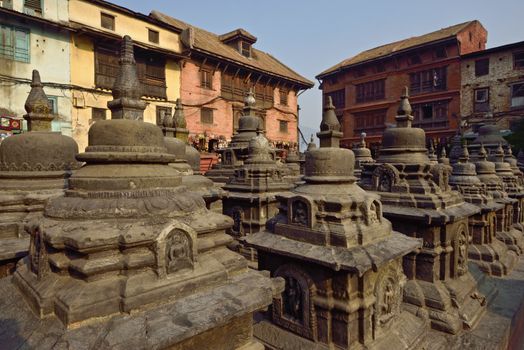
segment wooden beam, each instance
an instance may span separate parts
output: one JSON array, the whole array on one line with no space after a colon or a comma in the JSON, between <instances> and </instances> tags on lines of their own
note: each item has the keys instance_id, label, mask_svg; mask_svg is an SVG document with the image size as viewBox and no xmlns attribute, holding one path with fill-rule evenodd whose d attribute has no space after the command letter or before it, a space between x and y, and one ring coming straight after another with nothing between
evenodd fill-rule
<instances>
[{"instance_id":1,"label":"wooden beam","mask_svg":"<svg viewBox=\"0 0 524 350\"><path fill-rule=\"evenodd\" d=\"M212 75L214 75L214 74L219 68L221 64L220 60L216 65L212 72Z\"/></svg>"},{"instance_id":2,"label":"wooden beam","mask_svg":"<svg viewBox=\"0 0 524 350\"><path fill-rule=\"evenodd\" d=\"M202 71L203 66L204 66L207 61L207 57L205 57L201 64L199 68L199 72Z\"/></svg>"}]
</instances>

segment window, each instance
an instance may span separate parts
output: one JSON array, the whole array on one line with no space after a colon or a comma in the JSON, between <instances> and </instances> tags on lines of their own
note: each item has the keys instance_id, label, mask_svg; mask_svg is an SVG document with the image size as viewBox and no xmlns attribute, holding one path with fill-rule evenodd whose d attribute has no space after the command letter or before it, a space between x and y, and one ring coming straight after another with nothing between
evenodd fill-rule
<instances>
[{"instance_id":1,"label":"window","mask_svg":"<svg viewBox=\"0 0 524 350\"><path fill-rule=\"evenodd\" d=\"M115 16L105 13L101 13L101 26L104 28L115 31Z\"/></svg>"},{"instance_id":2,"label":"window","mask_svg":"<svg viewBox=\"0 0 524 350\"><path fill-rule=\"evenodd\" d=\"M523 82L511 85L511 106L512 108L517 107L524 107L524 82Z\"/></svg>"},{"instance_id":3,"label":"window","mask_svg":"<svg viewBox=\"0 0 524 350\"><path fill-rule=\"evenodd\" d=\"M410 75L410 93L414 94L421 93L429 92L446 90L446 84L447 80L446 76L447 72L447 67L438 68L412 73Z\"/></svg>"},{"instance_id":4,"label":"window","mask_svg":"<svg viewBox=\"0 0 524 350\"><path fill-rule=\"evenodd\" d=\"M488 112L489 108L489 88L481 88L479 89L475 89L474 92L474 112Z\"/></svg>"},{"instance_id":5,"label":"window","mask_svg":"<svg viewBox=\"0 0 524 350\"><path fill-rule=\"evenodd\" d=\"M380 80L372 81L356 85L356 102L358 103L377 100L385 98L385 79Z\"/></svg>"},{"instance_id":6,"label":"window","mask_svg":"<svg viewBox=\"0 0 524 350\"><path fill-rule=\"evenodd\" d=\"M279 92L280 98L280 104L283 105L288 105L288 95L289 91L282 89L281 88Z\"/></svg>"},{"instance_id":7,"label":"window","mask_svg":"<svg viewBox=\"0 0 524 350\"><path fill-rule=\"evenodd\" d=\"M148 38L149 42L158 44L159 42L159 32L151 29L148 29Z\"/></svg>"},{"instance_id":8,"label":"window","mask_svg":"<svg viewBox=\"0 0 524 350\"><path fill-rule=\"evenodd\" d=\"M58 97L56 96L48 96L48 99L50 108L50 112L53 114L58 114Z\"/></svg>"},{"instance_id":9,"label":"window","mask_svg":"<svg viewBox=\"0 0 524 350\"><path fill-rule=\"evenodd\" d=\"M410 56L408 60L409 65L421 64L421 59L419 55L417 54Z\"/></svg>"},{"instance_id":10,"label":"window","mask_svg":"<svg viewBox=\"0 0 524 350\"><path fill-rule=\"evenodd\" d=\"M94 122L107 119L106 118L106 109L102 108L92 108L92 120L90 121Z\"/></svg>"},{"instance_id":11,"label":"window","mask_svg":"<svg viewBox=\"0 0 524 350\"><path fill-rule=\"evenodd\" d=\"M247 42L242 41L240 42L241 54L246 57L251 57L251 44L250 44Z\"/></svg>"},{"instance_id":12,"label":"window","mask_svg":"<svg viewBox=\"0 0 524 350\"><path fill-rule=\"evenodd\" d=\"M279 120L279 131L282 133L288 133L288 122L283 120Z\"/></svg>"},{"instance_id":13,"label":"window","mask_svg":"<svg viewBox=\"0 0 524 350\"><path fill-rule=\"evenodd\" d=\"M168 107L156 106L156 123L158 126L162 126L166 115L170 116L172 112L172 108L170 107Z\"/></svg>"},{"instance_id":14,"label":"window","mask_svg":"<svg viewBox=\"0 0 524 350\"><path fill-rule=\"evenodd\" d=\"M201 123L208 124L213 124L213 109L209 108L202 108L201 110L201 114L200 119Z\"/></svg>"},{"instance_id":15,"label":"window","mask_svg":"<svg viewBox=\"0 0 524 350\"><path fill-rule=\"evenodd\" d=\"M42 15L42 7L41 0L25 0L24 3L24 13L31 15Z\"/></svg>"},{"instance_id":16,"label":"window","mask_svg":"<svg viewBox=\"0 0 524 350\"><path fill-rule=\"evenodd\" d=\"M369 134L377 134L382 133L385 128L385 123L386 119L387 109L380 109L382 110L367 111L354 114L355 121L354 134L358 133L365 132Z\"/></svg>"},{"instance_id":17,"label":"window","mask_svg":"<svg viewBox=\"0 0 524 350\"><path fill-rule=\"evenodd\" d=\"M447 56L447 52L445 47L440 47L436 49L434 54L435 58L440 58L438 59L446 58Z\"/></svg>"},{"instance_id":18,"label":"window","mask_svg":"<svg viewBox=\"0 0 524 350\"><path fill-rule=\"evenodd\" d=\"M517 69L524 69L524 52L513 53L514 64L514 68Z\"/></svg>"},{"instance_id":19,"label":"window","mask_svg":"<svg viewBox=\"0 0 524 350\"><path fill-rule=\"evenodd\" d=\"M476 60L475 63L475 76L481 76L489 74L489 58L485 58L485 59Z\"/></svg>"},{"instance_id":20,"label":"window","mask_svg":"<svg viewBox=\"0 0 524 350\"><path fill-rule=\"evenodd\" d=\"M201 80L200 86L204 88L211 89L212 89L212 73L209 71L205 70L201 70L200 73L200 82Z\"/></svg>"},{"instance_id":21,"label":"window","mask_svg":"<svg viewBox=\"0 0 524 350\"><path fill-rule=\"evenodd\" d=\"M0 0L0 7L7 8L7 9L11 9L13 8L12 4L12 0Z\"/></svg>"},{"instance_id":22,"label":"window","mask_svg":"<svg viewBox=\"0 0 524 350\"><path fill-rule=\"evenodd\" d=\"M419 104L415 104L412 106L414 118L414 127L420 127L425 129L440 128L444 128L448 127L448 117L449 101L438 101Z\"/></svg>"},{"instance_id":23,"label":"window","mask_svg":"<svg viewBox=\"0 0 524 350\"><path fill-rule=\"evenodd\" d=\"M30 34L28 30L9 26L1 24L0 27L0 57L27 63L30 63Z\"/></svg>"},{"instance_id":24,"label":"window","mask_svg":"<svg viewBox=\"0 0 524 350\"><path fill-rule=\"evenodd\" d=\"M334 105L336 109L340 109L345 108L345 89L341 89L339 90L338 90L327 93L324 94L324 98L323 105L325 105L327 101L327 97L330 96L332 99L333 105Z\"/></svg>"}]
</instances>

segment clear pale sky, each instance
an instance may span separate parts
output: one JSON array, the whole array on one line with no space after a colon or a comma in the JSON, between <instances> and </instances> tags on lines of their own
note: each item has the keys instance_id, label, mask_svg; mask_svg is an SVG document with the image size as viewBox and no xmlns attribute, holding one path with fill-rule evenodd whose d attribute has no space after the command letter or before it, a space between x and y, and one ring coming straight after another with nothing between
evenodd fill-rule
<instances>
[{"instance_id":1,"label":"clear pale sky","mask_svg":"<svg viewBox=\"0 0 524 350\"><path fill-rule=\"evenodd\" d=\"M268 52L299 73L316 83L315 87L305 92L299 97L301 126L305 135L309 133L308 129L317 129L321 119L321 93L314 77L323 70L361 51L394 41L426 33L469 20L478 19L488 31L488 48L524 40L524 0L441 0L437 1L405 0L372 0L364 1L342 0L306 1L280 0L249 1L243 0L204 0L198 1L162 0L109 0L117 4L145 14L155 9L179 19L217 34L222 34L237 28L244 28L257 37L256 48Z\"/></svg>"}]
</instances>

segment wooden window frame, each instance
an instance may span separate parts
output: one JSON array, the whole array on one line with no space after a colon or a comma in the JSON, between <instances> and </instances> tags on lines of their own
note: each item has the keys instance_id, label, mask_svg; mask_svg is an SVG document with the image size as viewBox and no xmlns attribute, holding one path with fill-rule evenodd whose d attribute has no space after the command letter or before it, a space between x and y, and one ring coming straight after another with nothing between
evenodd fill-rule
<instances>
[{"instance_id":1,"label":"wooden window frame","mask_svg":"<svg viewBox=\"0 0 524 350\"><path fill-rule=\"evenodd\" d=\"M279 120L279 132L282 133L289 133L289 122L285 120Z\"/></svg>"},{"instance_id":2,"label":"wooden window frame","mask_svg":"<svg viewBox=\"0 0 524 350\"><path fill-rule=\"evenodd\" d=\"M385 83L386 79L380 79L366 82L355 85L355 103L361 103L373 101L381 100L385 98Z\"/></svg>"},{"instance_id":3,"label":"wooden window frame","mask_svg":"<svg viewBox=\"0 0 524 350\"><path fill-rule=\"evenodd\" d=\"M289 92L291 91L284 89L279 89L279 95L280 105L287 106L289 105Z\"/></svg>"},{"instance_id":4,"label":"wooden window frame","mask_svg":"<svg viewBox=\"0 0 524 350\"><path fill-rule=\"evenodd\" d=\"M513 56L513 63L514 69L524 69L524 51L517 51L519 52L514 52L512 56ZM516 56L518 55L522 55L522 58L517 59Z\"/></svg>"},{"instance_id":5,"label":"wooden window frame","mask_svg":"<svg viewBox=\"0 0 524 350\"><path fill-rule=\"evenodd\" d=\"M202 107L200 111L200 120L201 124L211 125L214 124L214 109L205 107Z\"/></svg>"},{"instance_id":6,"label":"wooden window frame","mask_svg":"<svg viewBox=\"0 0 524 350\"><path fill-rule=\"evenodd\" d=\"M211 90L213 89L213 75L211 71L206 69L201 69L199 73L200 75L200 87Z\"/></svg>"},{"instance_id":7,"label":"wooden window frame","mask_svg":"<svg viewBox=\"0 0 524 350\"><path fill-rule=\"evenodd\" d=\"M24 9L24 13L31 15L38 15L42 16L43 12L42 0L24 0L23 9Z\"/></svg>"},{"instance_id":8,"label":"wooden window frame","mask_svg":"<svg viewBox=\"0 0 524 350\"><path fill-rule=\"evenodd\" d=\"M446 47L442 46L441 47L437 47L434 51L434 58L435 60L440 59L444 59L448 57L448 55ZM439 54L440 51L443 54Z\"/></svg>"},{"instance_id":9,"label":"wooden window frame","mask_svg":"<svg viewBox=\"0 0 524 350\"><path fill-rule=\"evenodd\" d=\"M424 103L413 104L412 106L414 119L413 122L413 126L422 128L427 129L440 129L449 127L449 110L450 100L446 99L447 100L442 100L432 101ZM424 108L426 109L431 108L431 117L427 118L423 116Z\"/></svg>"},{"instance_id":10,"label":"wooden window frame","mask_svg":"<svg viewBox=\"0 0 524 350\"><path fill-rule=\"evenodd\" d=\"M149 28L147 28L148 32L148 40L150 43L159 44L160 39L159 34L160 34L159 31Z\"/></svg>"},{"instance_id":11,"label":"wooden window frame","mask_svg":"<svg viewBox=\"0 0 524 350\"><path fill-rule=\"evenodd\" d=\"M4 24L0 24L0 57L24 63L30 63L31 32L27 29ZM23 35L23 38L18 36Z\"/></svg>"},{"instance_id":12,"label":"wooden window frame","mask_svg":"<svg viewBox=\"0 0 524 350\"><path fill-rule=\"evenodd\" d=\"M413 65L417 65L422 63L422 59L420 55L421 54L413 54L408 56L408 65L413 66Z\"/></svg>"},{"instance_id":13,"label":"wooden window frame","mask_svg":"<svg viewBox=\"0 0 524 350\"><path fill-rule=\"evenodd\" d=\"M517 82L510 85L510 108L514 109L518 108L519 109L524 107L524 81L519 81L521 82ZM521 86L518 89L520 94L522 90L522 92L523 96L514 96L515 92L517 86ZM519 101L522 101L522 103L513 105L513 100L519 97Z\"/></svg>"},{"instance_id":14,"label":"wooden window frame","mask_svg":"<svg viewBox=\"0 0 524 350\"><path fill-rule=\"evenodd\" d=\"M113 15L109 13L104 12L100 12L100 16L101 20L100 24L102 28L107 29L113 31L115 31L116 25L116 16ZM104 17L106 20L110 20L110 22L104 22ZM112 23L108 26L106 26L107 23Z\"/></svg>"},{"instance_id":15,"label":"wooden window frame","mask_svg":"<svg viewBox=\"0 0 524 350\"><path fill-rule=\"evenodd\" d=\"M332 99L333 105L334 105L336 109L343 109L346 107L345 104L345 88L344 88L333 91L324 93L323 98L323 104L324 106L327 102L327 97L331 97Z\"/></svg>"},{"instance_id":16,"label":"wooden window frame","mask_svg":"<svg viewBox=\"0 0 524 350\"><path fill-rule=\"evenodd\" d=\"M447 66L442 67L438 67L427 70L423 70L415 72L409 74L410 82L410 93L413 95L425 93L430 93L440 91L447 91Z\"/></svg>"},{"instance_id":17,"label":"wooden window frame","mask_svg":"<svg viewBox=\"0 0 524 350\"><path fill-rule=\"evenodd\" d=\"M359 134L365 132L370 135L375 134L380 134L385 130L386 126L385 124L387 119L387 109L377 109L368 111L353 113L354 123L354 134Z\"/></svg>"},{"instance_id":18,"label":"wooden window frame","mask_svg":"<svg viewBox=\"0 0 524 350\"><path fill-rule=\"evenodd\" d=\"M239 52L245 57L250 58L251 56L251 44L245 41L241 40L239 42Z\"/></svg>"},{"instance_id":19,"label":"wooden window frame","mask_svg":"<svg viewBox=\"0 0 524 350\"><path fill-rule=\"evenodd\" d=\"M489 75L490 62L489 58L484 58L476 60L475 61L474 66L475 72L475 76L478 77L482 76Z\"/></svg>"},{"instance_id":20,"label":"wooden window frame","mask_svg":"<svg viewBox=\"0 0 524 350\"><path fill-rule=\"evenodd\" d=\"M490 94L489 87L481 87L483 88L478 88L473 90L473 100L474 112L477 113L484 113L489 111L489 100ZM480 101L478 97L479 92L485 92L485 96L484 100Z\"/></svg>"}]
</instances>

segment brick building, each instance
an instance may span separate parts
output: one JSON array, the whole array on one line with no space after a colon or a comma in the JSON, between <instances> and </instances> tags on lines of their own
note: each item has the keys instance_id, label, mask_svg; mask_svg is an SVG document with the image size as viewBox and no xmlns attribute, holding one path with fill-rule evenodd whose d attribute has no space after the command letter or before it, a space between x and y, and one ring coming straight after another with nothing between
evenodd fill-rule
<instances>
[{"instance_id":1,"label":"brick building","mask_svg":"<svg viewBox=\"0 0 524 350\"><path fill-rule=\"evenodd\" d=\"M238 125L238 119L241 114L245 94L249 89L253 89L257 102L258 115L262 118L268 139L277 146L286 146L297 142L298 114L297 96L299 91L313 87L313 83L295 72L272 56L253 47L258 38L243 29L238 29L222 35L217 35L193 26L154 10L151 17L183 30L182 41L189 48L190 58L183 60L181 74L181 96L191 140L203 150L214 150L221 140L230 140Z\"/></svg>"},{"instance_id":2,"label":"brick building","mask_svg":"<svg viewBox=\"0 0 524 350\"><path fill-rule=\"evenodd\" d=\"M461 58L462 93L461 98L461 115L474 130L480 125L486 123L496 123L500 129L511 129L515 122L521 120L524 116L524 41L514 43L464 55Z\"/></svg>"},{"instance_id":3,"label":"brick building","mask_svg":"<svg viewBox=\"0 0 524 350\"><path fill-rule=\"evenodd\" d=\"M424 128L427 136L437 142L455 133L460 119L460 90L461 86L460 63L460 56L484 49L487 39L487 32L479 21L474 20L442 29L431 33L406 39L374 48L360 53L337 64L316 76L320 80L324 98L328 95L332 97L345 134L340 144L349 147L358 140L361 133L366 131L368 140L371 144L380 142L382 133L388 124L393 124L399 97L405 86L409 87L410 97L415 119L414 126Z\"/></svg>"}]
</instances>

